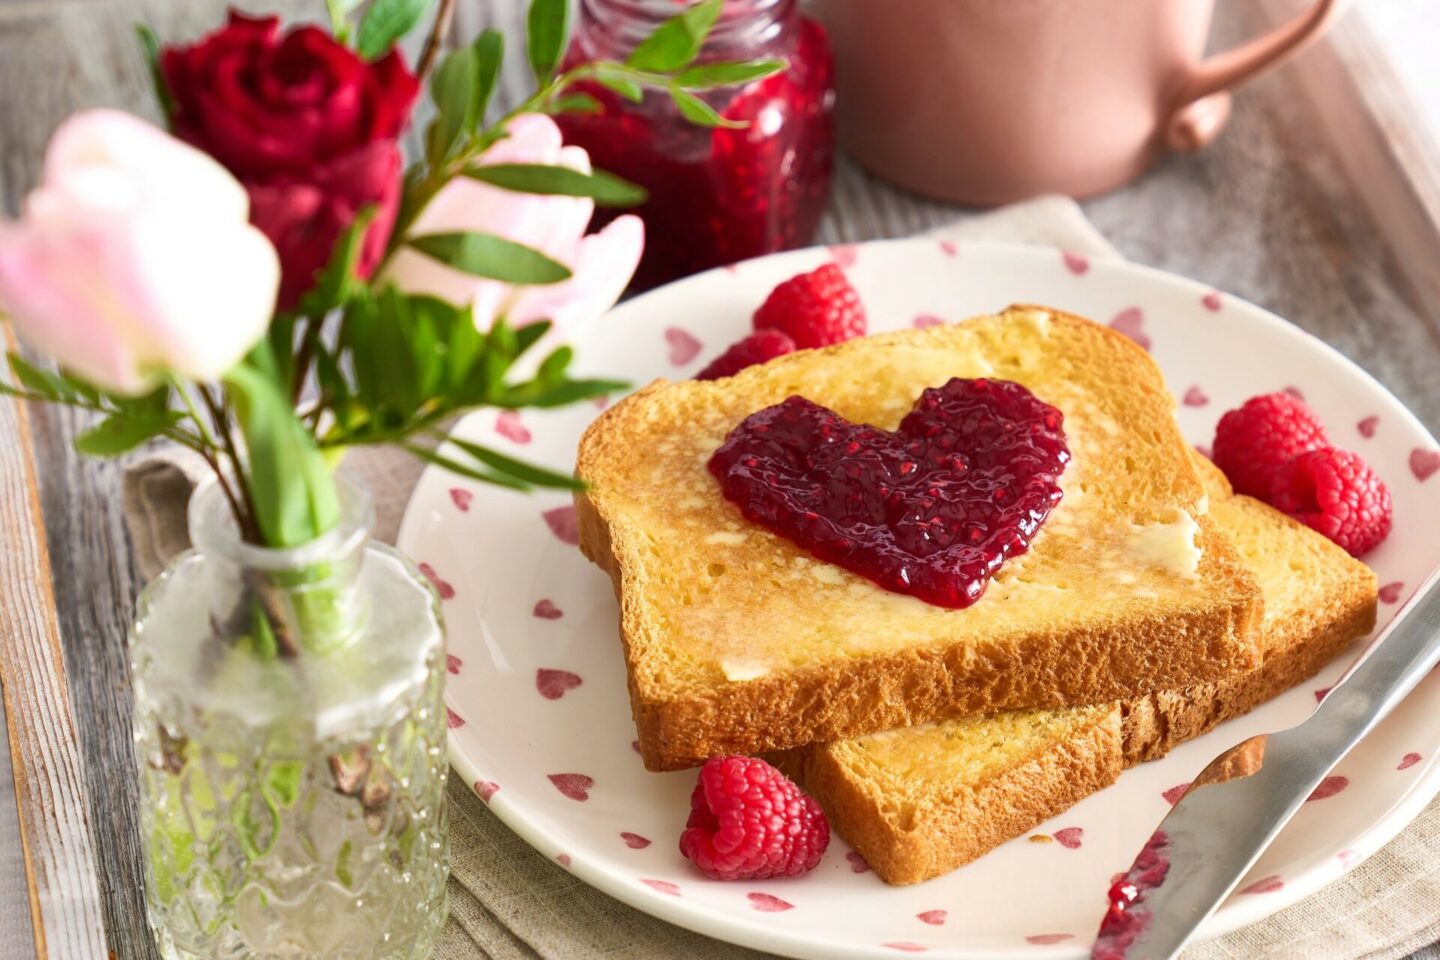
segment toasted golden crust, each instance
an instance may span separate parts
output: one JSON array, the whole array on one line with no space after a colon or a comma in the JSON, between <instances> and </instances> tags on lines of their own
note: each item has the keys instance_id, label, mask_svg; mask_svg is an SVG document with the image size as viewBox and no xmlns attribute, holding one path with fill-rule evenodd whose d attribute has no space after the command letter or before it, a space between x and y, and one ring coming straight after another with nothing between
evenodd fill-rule
<instances>
[{"instance_id":1,"label":"toasted golden crust","mask_svg":"<svg viewBox=\"0 0 1440 960\"><path fill-rule=\"evenodd\" d=\"M883 738L908 736L915 731L898 731L850 741L848 750L798 749L779 757L779 765L820 801L835 828L883 879L892 884L911 884L942 874L976 858L1116 780L1121 771L1122 717L1114 705L1068 709L1057 724L1053 711L1008 713L1002 720L975 718L942 723L959 740L975 735L983 727L986 736L1004 740L1003 760L983 764L968 777L937 779L926 777L919 764L897 765ZM884 803L876 803L876 785L883 784Z\"/></svg>"},{"instance_id":2,"label":"toasted golden crust","mask_svg":"<svg viewBox=\"0 0 1440 960\"><path fill-rule=\"evenodd\" d=\"M1205 512L1205 491L1173 419L1173 401L1149 355L1112 330L1044 308L1026 307L952 326L885 335L785 357L722 381L652 384L608 411L584 435L577 467L589 490L577 496L581 547L616 583L634 717L648 768L674 770L722 753L759 753L935 720L1012 709L1099 703L1236 675L1258 662L1259 591L1245 566ZM978 604L950 611L890 593L743 519L705 468L710 454L746 415L798 392L854 420L893 429L922 389L955 376L988 376L1018 381L1063 411L1073 459L1061 481L1064 496L1025 556L1008 560ZM1154 528L1191 538L1201 549L1193 576L1134 551L1135 531Z\"/></svg>"},{"instance_id":3,"label":"toasted golden crust","mask_svg":"<svg viewBox=\"0 0 1440 960\"><path fill-rule=\"evenodd\" d=\"M799 750L787 765L824 806L836 831L867 858L883 880L900 885L937 876L1028 830L1112 781L1119 768L1162 756L1177 745L1307 679L1356 638L1374 628L1377 584L1370 569L1324 538L1250 497L1230 496L1228 482L1206 461L1200 470L1210 488L1213 515L1253 569L1265 595L1266 611L1261 631L1262 665L1246 674L1215 683L1149 695L1098 708L1028 714L1039 734L1018 751L1011 748L1013 720L1010 716L951 722ZM967 795L1027 770L1023 797L1000 789L978 808ZM1093 732L1096 710L1121 736L1097 740ZM977 756L989 759L984 777L973 772ZM904 785L897 785L893 771L904 772Z\"/></svg>"}]
</instances>

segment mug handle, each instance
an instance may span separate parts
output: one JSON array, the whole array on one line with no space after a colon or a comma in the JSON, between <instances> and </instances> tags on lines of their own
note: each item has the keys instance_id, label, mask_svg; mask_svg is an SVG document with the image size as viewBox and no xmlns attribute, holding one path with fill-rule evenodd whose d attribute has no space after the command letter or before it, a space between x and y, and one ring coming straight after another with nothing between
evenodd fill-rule
<instances>
[{"instance_id":1,"label":"mug handle","mask_svg":"<svg viewBox=\"0 0 1440 960\"><path fill-rule=\"evenodd\" d=\"M1165 125L1165 141L1172 150L1184 152L1201 149L1213 141L1228 118L1231 104L1230 89L1287 60L1321 35L1345 9L1345 0L1317 0L1278 27L1239 46L1207 58L1193 67L1179 80L1176 104Z\"/></svg>"}]
</instances>

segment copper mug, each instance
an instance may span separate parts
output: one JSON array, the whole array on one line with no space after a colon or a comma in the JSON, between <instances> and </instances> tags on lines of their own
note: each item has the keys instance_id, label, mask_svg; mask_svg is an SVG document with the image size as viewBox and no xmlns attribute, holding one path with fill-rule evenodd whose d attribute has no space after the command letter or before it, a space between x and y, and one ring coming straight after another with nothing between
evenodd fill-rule
<instances>
[{"instance_id":1,"label":"copper mug","mask_svg":"<svg viewBox=\"0 0 1440 960\"><path fill-rule=\"evenodd\" d=\"M1230 89L1287 59L1322 34L1341 12L1343 0L1316 0L1283 25L1230 51L1202 57L1215 0L814 0L813 9L830 31L837 62L838 116L841 141L868 169L903 186L928 195L974 205L996 205L1051 191L1083 198L1128 182L1168 151L1192 151L1211 143L1230 116Z\"/></svg>"}]
</instances>

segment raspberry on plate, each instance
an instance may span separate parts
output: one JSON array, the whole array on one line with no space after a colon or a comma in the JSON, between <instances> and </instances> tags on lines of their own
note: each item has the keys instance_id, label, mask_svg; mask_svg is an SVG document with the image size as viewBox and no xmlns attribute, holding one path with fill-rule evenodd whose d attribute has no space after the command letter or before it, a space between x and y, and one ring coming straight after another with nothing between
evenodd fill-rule
<instances>
[{"instance_id":1,"label":"raspberry on plate","mask_svg":"<svg viewBox=\"0 0 1440 960\"><path fill-rule=\"evenodd\" d=\"M864 335L867 329L866 315L857 293L838 266L830 263L808 273L798 275L779 284L756 312L753 319L755 330L776 329L789 335L800 349L809 349L839 343Z\"/></svg>"},{"instance_id":2,"label":"raspberry on plate","mask_svg":"<svg viewBox=\"0 0 1440 960\"><path fill-rule=\"evenodd\" d=\"M1357 558L1380 544L1388 535L1392 526L1393 512L1391 496L1386 486L1360 455L1331 447L1325 447L1298 455L1286 465L1270 500L1272 505L1324 535Z\"/></svg>"},{"instance_id":3,"label":"raspberry on plate","mask_svg":"<svg viewBox=\"0 0 1440 960\"><path fill-rule=\"evenodd\" d=\"M680 839L680 852L710 878L729 880L800 876L817 866L830 841L830 826L819 804L773 766L760 759L738 756L710 758L702 768L691 799L691 813Z\"/></svg>"},{"instance_id":4,"label":"raspberry on plate","mask_svg":"<svg viewBox=\"0 0 1440 960\"><path fill-rule=\"evenodd\" d=\"M765 362L796 350L795 341L782 331L773 329L762 329L746 336L731 346L695 376L696 380L712 380L731 376L747 367Z\"/></svg>"},{"instance_id":5,"label":"raspberry on plate","mask_svg":"<svg viewBox=\"0 0 1440 960\"><path fill-rule=\"evenodd\" d=\"M1287 393L1277 392L1254 397L1239 408L1226 413L1218 423L1213 450L1213 461L1227 475L1236 492L1268 500L1277 483L1283 481L1287 464L1297 455L1326 446L1328 442L1324 428L1317 415L1303 402Z\"/></svg>"}]
</instances>

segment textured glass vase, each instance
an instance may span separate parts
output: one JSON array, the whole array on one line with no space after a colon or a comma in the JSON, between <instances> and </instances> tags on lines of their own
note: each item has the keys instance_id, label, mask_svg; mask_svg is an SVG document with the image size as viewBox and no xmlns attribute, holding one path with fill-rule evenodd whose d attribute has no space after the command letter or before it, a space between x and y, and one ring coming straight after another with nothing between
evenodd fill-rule
<instances>
[{"instance_id":1,"label":"textured glass vase","mask_svg":"<svg viewBox=\"0 0 1440 960\"><path fill-rule=\"evenodd\" d=\"M242 543L219 486L212 481L198 489L189 507L192 548L142 593L130 642L135 705L134 732L147 863L147 904L158 947L165 958L384 960L425 957L444 918L448 849L445 785L444 635L437 597L415 567L395 550L370 540L371 499L352 477L340 476L343 520L331 533L294 550L269 550Z\"/></svg>"}]
</instances>

